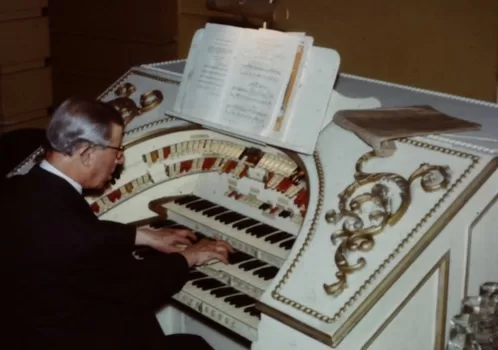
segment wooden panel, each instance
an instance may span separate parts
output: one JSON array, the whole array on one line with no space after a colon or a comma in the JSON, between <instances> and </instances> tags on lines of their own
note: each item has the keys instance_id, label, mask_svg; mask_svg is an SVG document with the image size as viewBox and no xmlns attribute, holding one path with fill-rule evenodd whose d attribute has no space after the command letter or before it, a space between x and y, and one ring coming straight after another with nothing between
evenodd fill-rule
<instances>
[{"instance_id":1,"label":"wooden panel","mask_svg":"<svg viewBox=\"0 0 498 350\"><path fill-rule=\"evenodd\" d=\"M48 6L48 0L0 0L0 12L8 12L21 10L41 8Z\"/></svg>"},{"instance_id":2,"label":"wooden panel","mask_svg":"<svg viewBox=\"0 0 498 350\"><path fill-rule=\"evenodd\" d=\"M177 52L177 44L173 42L162 44L151 44L116 40L75 35L54 34L52 37L52 50L53 56L52 63L58 72L67 73L82 73L86 75L100 77L112 77L116 79L134 65L137 65L165 60L175 59Z\"/></svg>"},{"instance_id":3,"label":"wooden panel","mask_svg":"<svg viewBox=\"0 0 498 350\"><path fill-rule=\"evenodd\" d=\"M41 128L45 129L48 125L50 121L50 116L46 115L40 118L32 119L18 123L11 124L7 125L4 125L0 124L0 132L6 132L18 129L27 128Z\"/></svg>"},{"instance_id":4,"label":"wooden panel","mask_svg":"<svg viewBox=\"0 0 498 350\"><path fill-rule=\"evenodd\" d=\"M44 11L42 8L38 8L34 9L30 9L20 10L5 12L0 12L0 22L13 20L22 19L33 18L42 16Z\"/></svg>"},{"instance_id":5,"label":"wooden panel","mask_svg":"<svg viewBox=\"0 0 498 350\"><path fill-rule=\"evenodd\" d=\"M341 56L341 71L372 78L491 101L495 101L498 48L497 44L498 2L494 0L444 0L435 2L430 0L413 0L400 5L399 1L369 2L337 2L326 0L278 0L282 5L287 6L291 16L286 22L278 24L276 28L285 31L304 31L315 38L315 45L335 48ZM211 18L202 1L182 0L180 11L179 36L180 40L179 51L181 57L186 57L189 45L184 40L190 40L195 29L202 27Z\"/></svg>"},{"instance_id":6,"label":"wooden panel","mask_svg":"<svg viewBox=\"0 0 498 350\"><path fill-rule=\"evenodd\" d=\"M52 105L52 75L51 66L42 68L6 74L0 76L0 114L3 120L19 120L24 118L17 116L34 110L46 109Z\"/></svg>"},{"instance_id":7,"label":"wooden panel","mask_svg":"<svg viewBox=\"0 0 498 350\"><path fill-rule=\"evenodd\" d=\"M176 1L170 0L166 1L160 0L108 0L104 1L98 0L87 0L83 1L54 1L50 3L51 28L54 33L75 34L82 34L90 36L128 41L135 41L153 43L165 43L176 39L177 27L177 12Z\"/></svg>"},{"instance_id":8,"label":"wooden panel","mask_svg":"<svg viewBox=\"0 0 498 350\"><path fill-rule=\"evenodd\" d=\"M0 22L0 65L9 64L15 64L21 62L26 62L50 56L49 32L47 16L38 18Z\"/></svg>"},{"instance_id":9,"label":"wooden panel","mask_svg":"<svg viewBox=\"0 0 498 350\"><path fill-rule=\"evenodd\" d=\"M118 79L120 75L113 77L100 77L90 76L83 74L74 74L58 72L54 74L53 86L54 96L54 106L57 106L67 98L74 95L86 98L96 98Z\"/></svg>"},{"instance_id":10,"label":"wooden panel","mask_svg":"<svg viewBox=\"0 0 498 350\"><path fill-rule=\"evenodd\" d=\"M355 2L335 2L315 0L304 2L297 0L283 0L290 10L290 20L279 27L284 30L304 30L315 37L316 44L336 48L341 55L342 59L341 71L379 79L476 98L493 100L495 85L493 78L496 67L496 47L498 12L496 0L455 1L445 0L440 1L422 0L404 2L402 7L398 1L384 1L382 6L375 2L362 3L361 7Z\"/></svg>"}]
</instances>

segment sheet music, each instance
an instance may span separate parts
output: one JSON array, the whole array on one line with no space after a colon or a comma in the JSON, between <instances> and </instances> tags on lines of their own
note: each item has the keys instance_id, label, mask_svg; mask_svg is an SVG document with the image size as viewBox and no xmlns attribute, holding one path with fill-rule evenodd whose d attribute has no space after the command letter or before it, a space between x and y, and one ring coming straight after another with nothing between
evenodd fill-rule
<instances>
[{"instance_id":1,"label":"sheet music","mask_svg":"<svg viewBox=\"0 0 498 350\"><path fill-rule=\"evenodd\" d=\"M223 121L231 126L236 126L256 133L260 133L271 125L273 120L280 109L294 60L295 53L299 42L296 37L292 37L272 32L265 33L253 31L244 33L233 70L233 74L230 80L221 116Z\"/></svg>"},{"instance_id":2,"label":"sheet music","mask_svg":"<svg viewBox=\"0 0 498 350\"><path fill-rule=\"evenodd\" d=\"M312 154L325 114L326 109L338 72L340 57L335 50L313 46L313 38L303 33L286 33L274 30L241 28L218 24L208 23L205 28L196 32L191 46L174 106L168 113L173 116L230 134L256 142L266 143L308 154Z\"/></svg>"},{"instance_id":3,"label":"sheet music","mask_svg":"<svg viewBox=\"0 0 498 350\"><path fill-rule=\"evenodd\" d=\"M187 81L182 96L180 105L175 107L190 115L203 115L208 114L215 119L220 109L220 101L225 93L226 89L226 83L230 77L233 63L233 59L238 42L244 30L236 28L226 28L222 26L212 25L207 25L201 43L195 50L202 53L197 56L192 69L187 74Z\"/></svg>"}]
</instances>

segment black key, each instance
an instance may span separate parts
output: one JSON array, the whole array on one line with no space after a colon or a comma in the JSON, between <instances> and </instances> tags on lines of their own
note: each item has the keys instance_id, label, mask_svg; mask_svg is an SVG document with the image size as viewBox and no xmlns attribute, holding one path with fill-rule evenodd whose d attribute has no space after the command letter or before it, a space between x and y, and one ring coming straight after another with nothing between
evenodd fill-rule
<instances>
[{"instance_id":1,"label":"black key","mask_svg":"<svg viewBox=\"0 0 498 350\"><path fill-rule=\"evenodd\" d=\"M199 201L193 202L186 205L186 207L194 211L198 211L197 212L205 210L210 208L214 206L216 206L216 204L206 200L201 200Z\"/></svg>"},{"instance_id":2,"label":"black key","mask_svg":"<svg viewBox=\"0 0 498 350\"><path fill-rule=\"evenodd\" d=\"M227 211L229 209L220 206L210 209L207 210L202 213L204 215L210 217L220 214L223 212Z\"/></svg>"},{"instance_id":3,"label":"black key","mask_svg":"<svg viewBox=\"0 0 498 350\"><path fill-rule=\"evenodd\" d=\"M290 250L295 242L295 237L294 239L290 239L286 241L279 244L279 246L287 250Z\"/></svg>"},{"instance_id":4,"label":"black key","mask_svg":"<svg viewBox=\"0 0 498 350\"><path fill-rule=\"evenodd\" d=\"M233 265L253 258L249 255L245 253L238 251L235 252L229 255L228 260L230 265L231 264Z\"/></svg>"},{"instance_id":5,"label":"black key","mask_svg":"<svg viewBox=\"0 0 498 350\"><path fill-rule=\"evenodd\" d=\"M220 288L210 291L210 295L211 294L219 298L229 296L237 293L237 294L241 293L239 291L231 287L222 287L224 288Z\"/></svg>"},{"instance_id":6,"label":"black key","mask_svg":"<svg viewBox=\"0 0 498 350\"><path fill-rule=\"evenodd\" d=\"M253 260L243 263L240 265L238 267L246 271L248 271L264 266L266 263L259 260Z\"/></svg>"},{"instance_id":7,"label":"black key","mask_svg":"<svg viewBox=\"0 0 498 350\"><path fill-rule=\"evenodd\" d=\"M196 237L197 242L198 241L202 239L211 239L203 234L204 233L198 232L197 231L195 232L194 233Z\"/></svg>"},{"instance_id":8,"label":"black key","mask_svg":"<svg viewBox=\"0 0 498 350\"><path fill-rule=\"evenodd\" d=\"M257 221L249 218L238 222L233 225L233 227L237 229L242 230L260 223L260 222Z\"/></svg>"},{"instance_id":9,"label":"black key","mask_svg":"<svg viewBox=\"0 0 498 350\"><path fill-rule=\"evenodd\" d=\"M165 220L158 220L153 222L149 224L150 227L155 228L161 228L170 226L178 224L175 221L167 219L163 219Z\"/></svg>"},{"instance_id":10,"label":"black key","mask_svg":"<svg viewBox=\"0 0 498 350\"><path fill-rule=\"evenodd\" d=\"M199 288L207 291L218 287L224 286L225 284L213 278L209 278L207 279L202 279L194 281L195 282L191 283Z\"/></svg>"},{"instance_id":11,"label":"black key","mask_svg":"<svg viewBox=\"0 0 498 350\"><path fill-rule=\"evenodd\" d=\"M265 203L264 203L260 205L259 208L260 210L264 211L270 208L271 208L271 204Z\"/></svg>"},{"instance_id":12,"label":"black key","mask_svg":"<svg viewBox=\"0 0 498 350\"><path fill-rule=\"evenodd\" d=\"M229 303L233 305L238 308L245 306L247 306L255 303L255 299L252 298L246 295L241 294L243 295L236 295L225 298L224 301Z\"/></svg>"},{"instance_id":13,"label":"black key","mask_svg":"<svg viewBox=\"0 0 498 350\"><path fill-rule=\"evenodd\" d=\"M237 308L238 308L253 304L257 301L255 300L249 296L244 294L240 295L239 293L239 295L235 295L227 298L224 300L226 301L230 304L231 304Z\"/></svg>"},{"instance_id":14,"label":"black key","mask_svg":"<svg viewBox=\"0 0 498 350\"><path fill-rule=\"evenodd\" d=\"M202 278L208 277L207 275L199 271L195 270L191 272L190 273L188 277L189 282L190 281Z\"/></svg>"},{"instance_id":15,"label":"black key","mask_svg":"<svg viewBox=\"0 0 498 350\"><path fill-rule=\"evenodd\" d=\"M201 199L198 196L190 194L191 195L186 195L179 198L174 201L174 203L181 205L198 200L199 199Z\"/></svg>"},{"instance_id":16,"label":"black key","mask_svg":"<svg viewBox=\"0 0 498 350\"><path fill-rule=\"evenodd\" d=\"M237 215L234 215L229 218L228 218L223 222L227 225L234 223L247 218L247 217L241 214L235 213Z\"/></svg>"},{"instance_id":17,"label":"black key","mask_svg":"<svg viewBox=\"0 0 498 350\"><path fill-rule=\"evenodd\" d=\"M259 238L263 237L271 233L278 231L279 230L275 228L265 224L260 224L262 225L255 226L248 229L245 231L248 233Z\"/></svg>"},{"instance_id":18,"label":"black key","mask_svg":"<svg viewBox=\"0 0 498 350\"><path fill-rule=\"evenodd\" d=\"M288 238L292 237L292 235L288 233L281 231L265 238L265 241L267 241L273 244L284 240Z\"/></svg>"},{"instance_id":19,"label":"black key","mask_svg":"<svg viewBox=\"0 0 498 350\"><path fill-rule=\"evenodd\" d=\"M253 271L253 275L255 275L266 280L269 280L275 277L279 270L277 267L273 266L266 266L268 267L264 267L255 271Z\"/></svg>"},{"instance_id":20,"label":"black key","mask_svg":"<svg viewBox=\"0 0 498 350\"><path fill-rule=\"evenodd\" d=\"M287 210L284 210L280 212L279 215L279 216L283 218L287 218L291 216L291 212Z\"/></svg>"},{"instance_id":21,"label":"black key","mask_svg":"<svg viewBox=\"0 0 498 350\"><path fill-rule=\"evenodd\" d=\"M228 224L239 220L245 217L244 215L234 212L226 212L215 217L215 220L219 221L225 224Z\"/></svg>"},{"instance_id":22,"label":"black key","mask_svg":"<svg viewBox=\"0 0 498 350\"><path fill-rule=\"evenodd\" d=\"M246 307L244 310L245 313L248 313L253 316L260 318L261 313L254 305L252 306Z\"/></svg>"}]
</instances>

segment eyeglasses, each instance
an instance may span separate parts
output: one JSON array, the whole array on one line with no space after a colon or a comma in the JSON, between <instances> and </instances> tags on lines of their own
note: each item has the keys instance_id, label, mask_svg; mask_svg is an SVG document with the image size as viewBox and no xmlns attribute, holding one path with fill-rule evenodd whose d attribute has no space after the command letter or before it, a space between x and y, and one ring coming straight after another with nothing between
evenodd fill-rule
<instances>
[{"instance_id":1,"label":"eyeglasses","mask_svg":"<svg viewBox=\"0 0 498 350\"><path fill-rule=\"evenodd\" d=\"M88 143L89 145L80 155L84 154L86 152L90 149L96 147L112 149L117 151L116 158L120 159L123 156L124 152L124 147L122 146L118 147L106 145L99 144L91 142L87 140L83 140L83 141Z\"/></svg>"},{"instance_id":2,"label":"eyeglasses","mask_svg":"<svg viewBox=\"0 0 498 350\"><path fill-rule=\"evenodd\" d=\"M101 145L97 144L93 144L93 146L95 146L105 148L113 149L119 152L124 152L124 147L122 146L118 147L110 146Z\"/></svg>"}]
</instances>

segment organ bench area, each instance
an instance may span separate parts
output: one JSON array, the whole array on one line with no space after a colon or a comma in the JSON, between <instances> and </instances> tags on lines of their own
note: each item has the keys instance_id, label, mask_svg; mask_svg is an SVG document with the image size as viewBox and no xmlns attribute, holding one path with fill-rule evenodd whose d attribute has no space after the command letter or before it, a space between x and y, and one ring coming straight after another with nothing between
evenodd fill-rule
<instances>
[{"instance_id":1,"label":"organ bench area","mask_svg":"<svg viewBox=\"0 0 498 350\"><path fill-rule=\"evenodd\" d=\"M465 295L475 293L481 282L498 279L498 181L497 162L498 109L496 105L343 74L338 77L334 93L352 100L374 96L385 107L429 105L445 113L482 124L481 131L412 137L395 140L395 153L382 158L357 136L331 122L324 125L312 155L299 154L210 129L171 117L165 112L174 104L185 61L174 61L135 67L123 75L98 98L120 109L127 123L125 138L125 164L106 192L86 199L99 218L152 227L188 227L199 237L217 237L228 240L236 250L227 265L214 261L192 269L189 281L171 303L156 312L164 332L188 332L202 335L217 349L250 349L257 350L294 349L317 350L334 349L444 349L450 317L459 312L460 301ZM157 252L138 247L133 253L136 259L151 259ZM18 174L28 171L37 155L38 151L12 172Z\"/></svg>"}]
</instances>

